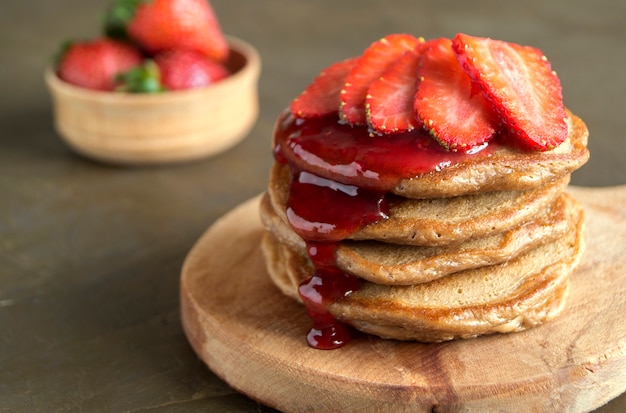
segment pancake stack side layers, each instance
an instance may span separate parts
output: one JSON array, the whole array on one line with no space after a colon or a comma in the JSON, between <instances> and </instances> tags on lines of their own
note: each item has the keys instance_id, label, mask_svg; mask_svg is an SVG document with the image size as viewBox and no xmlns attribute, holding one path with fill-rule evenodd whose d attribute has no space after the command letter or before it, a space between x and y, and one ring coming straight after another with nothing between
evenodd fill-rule
<instances>
[{"instance_id":1,"label":"pancake stack side layers","mask_svg":"<svg viewBox=\"0 0 626 413\"><path fill-rule=\"evenodd\" d=\"M476 337L484 334L517 332L543 324L561 313L567 300L570 276L580 263L584 250L584 213L578 202L566 192L571 173L588 161L587 129L583 121L564 107L559 79L540 50L507 42L458 34L454 38L425 40L406 34L391 34L373 43L361 55L332 64L322 72L277 120L273 142L275 161L259 211L266 230L261 245L271 280L284 294L304 304L313 326L306 338L310 346L324 350L346 345L353 329L391 339L435 342Z\"/></svg>"}]
</instances>

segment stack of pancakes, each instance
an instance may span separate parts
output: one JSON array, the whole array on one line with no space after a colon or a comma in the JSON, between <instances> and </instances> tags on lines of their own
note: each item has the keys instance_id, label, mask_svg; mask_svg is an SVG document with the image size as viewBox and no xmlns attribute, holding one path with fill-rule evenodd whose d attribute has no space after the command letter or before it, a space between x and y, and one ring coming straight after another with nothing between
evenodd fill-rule
<instances>
[{"instance_id":1,"label":"stack of pancakes","mask_svg":"<svg viewBox=\"0 0 626 413\"><path fill-rule=\"evenodd\" d=\"M544 152L526 152L505 148L486 158L467 159L454 166L401 181L393 191L394 195L387 218L365 226L337 244L336 264L339 269L362 280L360 288L346 296L326 303L328 311L338 320L359 330L386 338L435 342L499 332L522 331L553 318L562 311L568 294L569 277L580 261L584 249L583 212L578 202L565 192L571 173L587 161L589 154L586 147L588 133L583 121L568 111L569 138L555 149ZM272 168L268 190L261 201L261 216L266 229L262 247L271 279L283 293L300 301L298 286L312 275L315 270L307 254L305 241L290 226L286 211L293 171L288 164L276 162Z\"/></svg>"}]
</instances>

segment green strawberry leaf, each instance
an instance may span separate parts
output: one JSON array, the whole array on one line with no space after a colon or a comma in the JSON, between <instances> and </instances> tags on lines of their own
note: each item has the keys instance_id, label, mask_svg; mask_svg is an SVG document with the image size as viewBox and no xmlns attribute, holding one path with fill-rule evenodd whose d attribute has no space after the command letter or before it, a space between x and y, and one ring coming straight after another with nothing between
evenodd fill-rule
<instances>
[{"instance_id":1,"label":"green strawberry leaf","mask_svg":"<svg viewBox=\"0 0 626 413\"><path fill-rule=\"evenodd\" d=\"M105 35L109 37L117 39L128 40L129 38L126 28L129 22L133 19L136 10L139 5L146 2L148 0L113 0L106 11L103 16L103 26Z\"/></svg>"},{"instance_id":2,"label":"green strawberry leaf","mask_svg":"<svg viewBox=\"0 0 626 413\"><path fill-rule=\"evenodd\" d=\"M58 49L52 56L52 63L55 68L57 68L67 52L72 46L74 44L74 40L68 40L70 39L63 41Z\"/></svg>"},{"instance_id":3,"label":"green strawberry leaf","mask_svg":"<svg viewBox=\"0 0 626 413\"><path fill-rule=\"evenodd\" d=\"M124 73L117 75L116 79L119 84L116 90L121 92L136 93L159 93L167 90L161 85L160 71L156 63L152 59L147 59L143 65L134 68Z\"/></svg>"}]
</instances>

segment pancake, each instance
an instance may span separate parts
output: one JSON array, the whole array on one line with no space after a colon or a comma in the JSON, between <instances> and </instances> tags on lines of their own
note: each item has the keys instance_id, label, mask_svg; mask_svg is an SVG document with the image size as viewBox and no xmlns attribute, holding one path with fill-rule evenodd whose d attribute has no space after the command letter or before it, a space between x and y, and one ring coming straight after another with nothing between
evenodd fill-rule
<instances>
[{"instance_id":1,"label":"pancake","mask_svg":"<svg viewBox=\"0 0 626 413\"><path fill-rule=\"evenodd\" d=\"M589 155L587 144L589 134L585 123L577 116L568 111L568 137L562 144L552 150L544 152L533 152L509 150L503 150L486 159L484 158L477 162L466 162L435 172L404 180L391 191L405 197L415 198L424 197L447 197L479 192L509 190L523 190L540 186L570 174L587 162Z\"/></svg>"},{"instance_id":2,"label":"pancake","mask_svg":"<svg viewBox=\"0 0 626 413\"><path fill-rule=\"evenodd\" d=\"M270 278L275 286L285 295L297 301L302 302L298 292L298 287L301 281L305 279L314 272L314 268L311 262L303 255L295 252L279 242L277 238L270 232L266 231L263 235L261 243L261 249L265 260L266 268ZM293 261L288 264L287 260ZM288 267L291 271L286 271Z\"/></svg>"},{"instance_id":3,"label":"pancake","mask_svg":"<svg viewBox=\"0 0 626 413\"><path fill-rule=\"evenodd\" d=\"M390 204L388 219L383 219L366 226L347 237L353 240L377 240L395 244L425 246L440 246L488 236L509 230L531 219L550 205L569 184L570 175L566 175L558 180L533 189L522 191L498 191L448 198L413 199L396 197ZM268 192L274 210L284 222L288 222L286 212L292 173L287 165L275 163L271 171Z\"/></svg>"},{"instance_id":4,"label":"pancake","mask_svg":"<svg viewBox=\"0 0 626 413\"><path fill-rule=\"evenodd\" d=\"M581 215L581 209L575 200L567 194L561 194L545 213L535 219L505 232L459 244L437 247L404 246L374 241L343 241L338 243L337 254L337 263L339 268L346 272L379 284L408 284L426 282L460 270L498 263L514 257L544 242L552 241L572 228ZM261 200L261 217L266 229L274 233L277 238L302 254L305 254L305 241L294 232L273 210L267 194Z\"/></svg>"},{"instance_id":5,"label":"pancake","mask_svg":"<svg viewBox=\"0 0 626 413\"><path fill-rule=\"evenodd\" d=\"M407 198L428 198L451 197L489 191L518 191L539 187L568 175L583 165L589 159L589 152L587 148L588 132L586 125L580 118L567 110L568 138L561 144L550 151L523 151L507 145L488 157L482 156L470 157L447 167L402 180L388 191ZM364 179L360 175L337 177L328 168L312 163L307 163L297 156L290 156L289 160L298 168L328 179L332 179L348 184L364 187Z\"/></svg>"},{"instance_id":6,"label":"pancake","mask_svg":"<svg viewBox=\"0 0 626 413\"><path fill-rule=\"evenodd\" d=\"M343 241L338 243L336 255L338 268L345 272L374 283L386 285L405 285L426 282L466 269L496 264L509 260L544 243L552 241L575 229L582 217L582 209L576 200L564 193L543 213L535 219L505 232L459 244L437 247L405 246L373 241ZM289 225L280 219L272 209L267 194L261 200L261 216L265 226L281 241L302 255L306 254L305 241L294 232Z\"/></svg>"},{"instance_id":7,"label":"pancake","mask_svg":"<svg viewBox=\"0 0 626 413\"><path fill-rule=\"evenodd\" d=\"M579 264L584 250L583 219L579 219L574 230L552 242L546 243L512 260L499 264L462 271L427 283L405 286L391 286L362 281L360 289L337 301L328 303L327 308L335 318L364 332L387 338L433 342L474 337L485 334L521 331L541 324L557 316L563 309L567 295L570 275ZM262 245L270 278L283 293L299 301L297 285L313 274L313 267L308 259L277 240L270 232L266 232Z\"/></svg>"},{"instance_id":8,"label":"pancake","mask_svg":"<svg viewBox=\"0 0 626 413\"><path fill-rule=\"evenodd\" d=\"M346 272L378 284L405 285L426 282L463 270L502 263L543 244L557 239L574 230L583 216L582 209L576 200L564 192L545 212L535 219L524 223L507 231L482 238L474 239L464 243L438 247L402 246L374 241L358 241L341 243L337 253L337 266Z\"/></svg>"}]
</instances>

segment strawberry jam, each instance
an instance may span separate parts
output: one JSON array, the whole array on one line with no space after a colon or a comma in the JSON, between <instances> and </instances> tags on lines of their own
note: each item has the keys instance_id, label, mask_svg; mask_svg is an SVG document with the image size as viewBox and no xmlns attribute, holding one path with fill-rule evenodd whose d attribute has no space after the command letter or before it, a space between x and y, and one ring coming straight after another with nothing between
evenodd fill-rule
<instances>
[{"instance_id":1,"label":"strawberry jam","mask_svg":"<svg viewBox=\"0 0 626 413\"><path fill-rule=\"evenodd\" d=\"M384 194L361 189L355 186L342 184L304 172L296 172L291 184L287 210L287 215L292 228L307 241L307 253L315 268L313 276L303 282L299 287L299 293L309 316L313 321L313 326L307 336L307 341L311 347L322 349L333 349L344 345L350 338L347 328L336 320L326 309L327 304L346 296L359 287L359 279L343 272L337 268L335 257L337 242L364 226L370 223L387 218L388 206Z\"/></svg>"},{"instance_id":2,"label":"strawberry jam","mask_svg":"<svg viewBox=\"0 0 626 413\"><path fill-rule=\"evenodd\" d=\"M327 309L328 305L347 296L359 288L360 279L340 270L336 263L336 244L365 226L388 217L389 192L400 180L449 167L462 158L470 156L490 156L492 149L488 144L467 153L446 151L424 131L416 131L386 136L370 136L367 127L353 127L339 122L337 117L325 117L307 120L298 119L286 110L280 117L275 130L274 157L277 162L290 165L293 177L287 204L287 217L294 231L306 241L308 256L315 268L314 274L300 284L298 292L314 324L306 338L309 346L320 349L334 349L348 343L350 336L348 328L334 318Z\"/></svg>"},{"instance_id":3,"label":"strawberry jam","mask_svg":"<svg viewBox=\"0 0 626 413\"><path fill-rule=\"evenodd\" d=\"M292 227L304 240L325 241L338 241L344 239L357 230L373 222L387 217L388 207L384 193L368 191L352 185L343 184L305 172L296 172L291 185L287 210L287 216Z\"/></svg>"},{"instance_id":4,"label":"strawberry jam","mask_svg":"<svg viewBox=\"0 0 626 413\"><path fill-rule=\"evenodd\" d=\"M328 302L336 301L358 289L360 283L358 278L344 273L337 268L335 260L336 242L307 242L307 251L316 269L314 275L301 283L298 290L306 309L307 313L313 321L313 326L307 336L307 341L310 346L319 349L332 349L340 347L347 343L350 339L349 331L346 326L336 320L326 309Z\"/></svg>"},{"instance_id":5,"label":"strawberry jam","mask_svg":"<svg viewBox=\"0 0 626 413\"><path fill-rule=\"evenodd\" d=\"M443 169L471 156L490 156L498 146L496 142L475 147L469 152L453 152L447 151L422 129L390 136L371 136L367 127L357 127L340 123L336 117L330 116L312 119L300 119L285 111L277 123L274 140L276 160L291 164L296 168L339 182L381 192L388 192L403 179L416 177L426 173Z\"/></svg>"}]
</instances>

